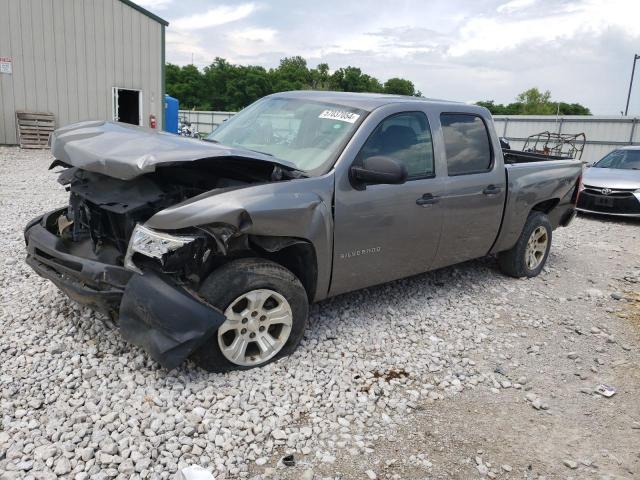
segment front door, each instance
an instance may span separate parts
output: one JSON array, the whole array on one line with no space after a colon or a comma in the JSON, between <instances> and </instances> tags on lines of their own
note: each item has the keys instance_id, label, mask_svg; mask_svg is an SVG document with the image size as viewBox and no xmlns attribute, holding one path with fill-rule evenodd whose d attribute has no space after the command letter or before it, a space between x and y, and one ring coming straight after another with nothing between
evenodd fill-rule
<instances>
[{"instance_id":1,"label":"front door","mask_svg":"<svg viewBox=\"0 0 640 480\"><path fill-rule=\"evenodd\" d=\"M426 115L422 112L404 112L389 116L378 125L355 158L354 165L371 156L387 156L403 162L407 167L409 176L406 183L398 185L369 185L363 190L359 190L350 185L343 184L337 187L335 195L334 261L330 294L333 295L385 282L425 271L431 267L438 245L442 222L442 214L438 201L443 192L443 188L435 175L434 157L430 127Z\"/></svg>"},{"instance_id":2,"label":"front door","mask_svg":"<svg viewBox=\"0 0 640 480\"><path fill-rule=\"evenodd\" d=\"M504 166L496 163L486 123L480 116L460 113L441 113L440 120L445 149L447 172L445 191L440 203L444 214L441 243L433 267L438 268L486 255L492 247L501 224L506 192L506 184Z\"/></svg>"}]
</instances>

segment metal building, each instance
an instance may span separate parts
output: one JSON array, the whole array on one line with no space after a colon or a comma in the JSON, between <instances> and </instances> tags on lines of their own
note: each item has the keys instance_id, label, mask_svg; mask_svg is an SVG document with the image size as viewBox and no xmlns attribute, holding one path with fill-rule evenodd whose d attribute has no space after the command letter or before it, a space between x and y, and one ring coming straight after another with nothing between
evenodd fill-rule
<instances>
[{"instance_id":1,"label":"metal building","mask_svg":"<svg viewBox=\"0 0 640 480\"><path fill-rule=\"evenodd\" d=\"M140 125L150 126L152 115L156 120L158 129L162 127L164 106L165 28L168 22L128 0L0 0L0 144L18 144L16 120L16 111L46 112L54 114L57 127L79 121L92 119L117 120Z\"/></svg>"}]
</instances>

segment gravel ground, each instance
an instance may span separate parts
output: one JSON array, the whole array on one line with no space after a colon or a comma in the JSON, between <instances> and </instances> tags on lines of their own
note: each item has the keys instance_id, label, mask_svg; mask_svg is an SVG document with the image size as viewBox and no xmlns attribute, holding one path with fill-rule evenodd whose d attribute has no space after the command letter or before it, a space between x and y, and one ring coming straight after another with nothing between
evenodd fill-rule
<instances>
[{"instance_id":1,"label":"gravel ground","mask_svg":"<svg viewBox=\"0 0 640 480\"><path fill-rule=\"evenodd\" d=\"M206 373L189 364L169 373L121 339L116 327L90 310L76 305L25 266L22 228L29 219L66 202L66 195L47 168L51 159L47 152L22 152L15 148L0 148L0 478L173 478L182 467L198 463L217 478L341 479L538 478L640 478L640 222L580 218L569 228L556 231L548 267L534 280L514 280L498 273L494 259L483 259L325 301L312 307L310 326L298 351L291 357L261 369L221 375ZM617 393L609 399L593 392L601 382L616 387ZM293 462L281 460L293 453Z\"/></svg>"}]
</instances>

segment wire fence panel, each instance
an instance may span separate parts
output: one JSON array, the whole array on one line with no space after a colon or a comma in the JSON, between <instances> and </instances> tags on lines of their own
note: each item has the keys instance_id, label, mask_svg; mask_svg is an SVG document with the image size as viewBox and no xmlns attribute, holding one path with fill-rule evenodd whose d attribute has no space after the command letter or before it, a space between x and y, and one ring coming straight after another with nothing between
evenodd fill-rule
<instances>
[{"instance_id":1,"label":"wire fence panel","mask_svg":"<svg viewBox=\"0 0 640 480\"><path fill-rule=\"evenodd\" d=\"M497 115L493 117L498 135L506 138L510 142L512 149L521 149L529 136L545 131L556 133L571 134L586 133L586 142L582 157L582 161L590 164L598 160L610 151L625 145L640 145L640 119L633 117L590 116L551 116Z\"/></svg>"},{"instance_id":2,"label":"wire fence panel","mask_svg":"<svg viewBox=\"0 0 640 480\"><path fill-rule=\"evenodd\" d=\"M205 111L179 110L179 117L180 121L185 121L190 122L192 126L202 135L207 135L217 128L221 124L232 116L237 112Z\"/></svg>"}]
</instances>

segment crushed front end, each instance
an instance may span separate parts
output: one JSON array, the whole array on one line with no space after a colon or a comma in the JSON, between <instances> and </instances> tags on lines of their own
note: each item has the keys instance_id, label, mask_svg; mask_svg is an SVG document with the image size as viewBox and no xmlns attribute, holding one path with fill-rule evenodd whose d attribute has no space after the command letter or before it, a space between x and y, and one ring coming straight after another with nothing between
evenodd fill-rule
<instances>
[{"instance_id":1,"label":"crushed front end","mask_svg":"<svg viewBox=\"0 0 640 480\"><path fill-rule=\"evenodd\" d=\"M221 312L201 299L195 291L202 278L219 258L212 254L218 249L214 237L202 230L160 232L144 227L143 223L158 211L214 188L230 187L232 182L218 179L201 186L196 182L169 182L154 174L126 181L69 167L60 177L60 182L68 186L70 197L69 206L55 210L29 222L24 233L27 252L27 262L39 275L50 280L72 299L118 320L120 330L125 339L145 349L154 359L167 368L176 367L207 339L225 319Z\"/></svg>"},{"instance_id":2,"label":"crushed front end","mask_svg":"<svg viewBox=\"0 0 640 480\"><path fill-rule=\"evenodd\" d=\"M91 121L67 126L57 130L51 135L51 152L56 159L49 168L63 167L58 180L69 192L69 205L32 220L25 228L27 262L39 275L50 280L71 298L117 319L124 338L142 347L163 366L170 368L177 366L213 334L225 319L222 313L202 299L197 292L204 277L220 264L236 239L226 224L200 225L182 217L178 219L189 227L171 230L171 224L158 230L145 227L146 223L160 212L248 186L295 178L297 174L293 166L265 154L113 122ZM236 243L246 242L246 235Z\"/></svg>"},{"instance_id":3,"label":"crushed front end","mask_svg":"<svg viewBox=\"0 0 640 480\"><path fill-rule=\"evenodd\" d=\"M133 273L114 262L108 263L94 254L88 242L67 242L58 233L58 224L61 219L66 219L67 208L62 208L48 213L30 222L24 232L27 251L27 262L39 275L50 280L73 300L91 307L112 317L117 316L122 294Z\"/></svg>"},{"instance_id":4,"label":"crushed front end","mask_svg":"<svg viewBox=\"0 0 640 480\"><path fill-rule=\"evenodd\" d=\"M109 250L107 254L96 253L90 238L74 242L60 235L59 225L68 223L68 209L64 208L49 213L29 223L25 231L25 239L27 247L27 262L39 275L50 280L73 300L90 307L118 320L120 331L125 339L145 349L158 363L167 368L174 368L181 363L213 333L224 320L224 315L217 309L201 300L181 276L193 258L185 259L186 250L176 253L176 257L166 258L168 266L184 262L179 274L171 275L163 271L162 264L155 266L153 261L144 262L134 271L123 266L120 257Z\"/></svg>"}]
</instances>

